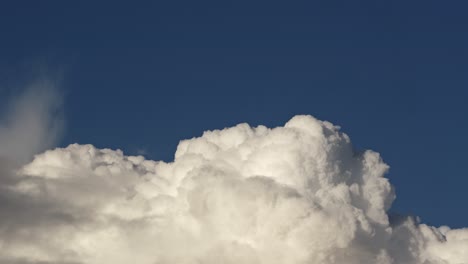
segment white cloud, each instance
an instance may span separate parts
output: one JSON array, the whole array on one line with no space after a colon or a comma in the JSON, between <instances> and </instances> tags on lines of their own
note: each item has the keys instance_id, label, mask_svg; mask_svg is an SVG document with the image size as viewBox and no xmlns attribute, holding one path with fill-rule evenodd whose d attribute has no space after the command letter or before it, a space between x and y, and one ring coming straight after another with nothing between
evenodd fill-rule
<instances>
[{"instance_id":1,"label":"white cloud","mask_svg":"<svg viewBox=\"0 0 468 264\"><path fill-rule=\"evenodd\" d=\"M388 216L387 212L394 199L394 191L385 175L389 168L375 151L358 153L353 150L350 139L335 126L308 116L296 116L283 126L271 129L263 126L254 127L244 124L225 129L205 132L202 137L181 141L177 149L173 163L146 160L141 156L126 156L119 150L97 149L91 145L74 145L44 152L15 172L16 181L4 183L2 187L9 194L1 196L0 245L0 263L34 263L193 264L229 263L236 264L356 263L407 264L453 264L468 263L468 231L463 229L435 228L420 224L414 218L401 216Z\"/></svg>"}]
</instances>

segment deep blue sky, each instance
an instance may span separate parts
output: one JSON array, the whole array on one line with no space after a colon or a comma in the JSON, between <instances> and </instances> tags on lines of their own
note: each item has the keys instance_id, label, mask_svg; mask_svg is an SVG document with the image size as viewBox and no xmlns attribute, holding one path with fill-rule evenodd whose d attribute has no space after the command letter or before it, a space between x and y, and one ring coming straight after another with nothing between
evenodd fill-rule
<instances>
[{"instance_id":1,"label":"deep blue sky","mask_svg":"<svg viewBox=\"0 0 468 264\"><path fill-rule=\"evenodd\" d=\"M468 226L468 175L467 171L468 127L468 1L335 1L318 1L247 2L237 1L163 1L172 3L164 6L160 1L120 4L102 1L15 1L0 4L0 78L3 102L16 82L21 82L36 65L45 65L60 72L65 99L66 130L61 146L76 142L94 144L99 147L120 148L131 155L145 149L149 158L171 160L179 140L200 135L205 130L229 126L242 122L272 126L281 125L295 114L310 114L341 126L358 148L370 148L379 152L391 167L389 177L398 190L394 210L421 216L423 221L435 225L447 224L454 227Z\"/></svg>"}]
</instances>

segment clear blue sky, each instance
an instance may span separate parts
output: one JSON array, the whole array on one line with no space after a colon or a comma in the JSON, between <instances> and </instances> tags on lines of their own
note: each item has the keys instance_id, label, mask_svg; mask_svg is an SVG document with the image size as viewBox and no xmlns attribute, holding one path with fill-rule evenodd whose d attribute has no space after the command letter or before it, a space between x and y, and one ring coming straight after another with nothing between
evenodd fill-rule
<instances>
[{"instance_id":1,"label":"clear blue sky","mask_svg":"<svg viewBox=\"0 0 468 264\"><path fill-rule=\"evenodd\" d=\"M179 140L200 135L205 130L229 126L242 122L272 126L281 125L295 114L309 114L342 126L343 131L349 134L357 148L377 150L391 167L389 177L398 192L393 211L419 215L423 221L435 225L468 226L468 175L467 171L468 127L468 1L328 1L244 1L152 1L119 3L100 1L13 1L0 4L0 75L2 104L12 92L6 90L23 79L38 61L62 72L67 127L61 145L77 142L94 144L99 147L120 148L131 155L145 149L148 158L170 160Z\"/></svg>"}]
</instances>

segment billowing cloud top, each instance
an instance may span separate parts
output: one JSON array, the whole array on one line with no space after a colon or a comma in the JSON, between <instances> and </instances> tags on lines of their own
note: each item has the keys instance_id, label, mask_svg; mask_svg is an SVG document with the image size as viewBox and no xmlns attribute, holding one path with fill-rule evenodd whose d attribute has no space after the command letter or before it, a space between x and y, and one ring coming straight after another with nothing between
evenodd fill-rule
<instances>
[{"instance_id":1,"label":"billowing cloud top","mask_svg":"<svg viewBox=\"0 0 468 264\"><path fill-rule=\"evenodd\" d=\"M75 145L47 151L35 157L33 161L16 170L11 180L2 182L0 226L0 263L175 264L307 264L357 263L400 264L468 264L468 229L435 228L422 224L412 217L391 216L387 213L395 197L393 189L385 175L389 168L375 151L355 152L349 138L330 123L317 120L310 116L296 116L283 126L271 129L263 126L253 127L243 123L227 129L205 132L201 137L181 141L175 154L174 162L150 161L141 156L125 156L120 150L98 149L90 145Z\"/></svg>"}]
</instances>

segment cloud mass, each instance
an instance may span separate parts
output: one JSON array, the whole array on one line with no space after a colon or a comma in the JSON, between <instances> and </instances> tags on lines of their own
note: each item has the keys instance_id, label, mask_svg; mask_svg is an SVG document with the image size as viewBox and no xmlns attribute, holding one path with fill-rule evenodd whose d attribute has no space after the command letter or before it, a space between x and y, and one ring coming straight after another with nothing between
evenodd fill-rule
<instances>
[{"instance_id":1,"label":"cloud mass","mask_svg":"<svg viewBox=\"0 0 468 264\"><path fill-rule=\"evenodd\" d=\"M221 130L207 131L200 137L181 141L177 148L173 162L147 160L142 156L127 156L120 150L98 149L91 145L73 144L65 148L51 149L35 156L31 162L25 162L25 155L7 153L34 153L42 148L30 142L10 144L7 151L2 150L0 208L0 263L24 263L141 264L210 264L215 263L250 264L367 263L390 264L468 264L468 229L435 228L421 223L417 218L387 214L395 197L394 189L385 176L389 168L375 151L356 152L353 148L349 137L332 124L309 116L295 116L283 126L274 128L242 124ZM3 146L18 134L9 132L17 125L1 126L0 137ZM15 117L23 131L34 119ZM46 125L37 130L29 131L33 136L51 127L49 121L43 121ZM48 138L48 132L38 136Z\"/></svg>"}]
</instances>

